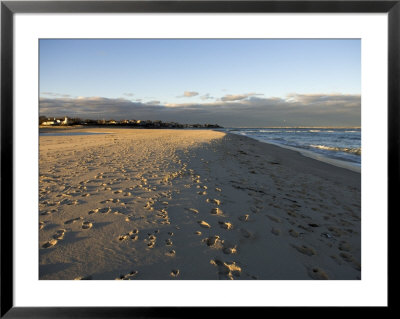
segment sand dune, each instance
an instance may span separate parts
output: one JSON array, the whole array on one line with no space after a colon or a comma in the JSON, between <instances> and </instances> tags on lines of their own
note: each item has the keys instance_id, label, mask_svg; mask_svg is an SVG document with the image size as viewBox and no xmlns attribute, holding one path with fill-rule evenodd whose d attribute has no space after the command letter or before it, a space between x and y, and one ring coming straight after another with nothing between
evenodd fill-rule
<instances>
[{"instance_id":1,"label":"sand dune","mask_svg":"<svg viewBox=\"0 0 400 319\"><path fill-rule=\"evenodd\" d=\"M184 279L215 280L221 279L306 280L335 279L361 279L361 239L360 174L305 157L293 151L258 142L245 137L208 130L140 130L107 128L103 129L80 129L78 131L109 132L103 135L40 136L39 217L39 279L96 280Z\"/></svg>"}]
</instances>

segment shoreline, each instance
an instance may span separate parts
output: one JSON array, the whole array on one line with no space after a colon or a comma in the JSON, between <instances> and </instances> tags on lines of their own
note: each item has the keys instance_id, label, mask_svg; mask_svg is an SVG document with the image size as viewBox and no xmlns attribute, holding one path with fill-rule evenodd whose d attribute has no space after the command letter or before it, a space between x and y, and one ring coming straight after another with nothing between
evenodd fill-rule
<instances>
[{"instance_id":1,"label":"shoreline","mask_svg":"<svg viewBox=\"0 0 400 319\"><path fill-rule=\"evenodd\" d=\"M353 171L361 174L361 167L354 163L336 159L331 158L311 151L289 146L276 143L273 143L265 141L260 141L254 138L247 136L245 137L251 138L260 142L276 146L290 150L299 153L304 156L307 157L338 167Z\"/></svg>"},{"instance_id":2,"label":"shoreline","mask_svg":"<svg viewBox=\"0 0 400 319\"><path fill-rule=\"evenodd\" d=\"M339 167L347 169L361 174L361 165L348 161L332 158L328 156L308 150L286 145L263 140L255 137L244 135L232 133L228 131L225 133L233 134L241 136L244 136L257 141L263 143L276 146L294 151L299 153L307 157L320 161Z\"/></svg>"},{"instance_id":3,"label":"shoreline","mask_svg":"<svg viewBox=\"0 0 400 319\"><path fill-rule=\"evenodd\" d=\"M257 145L262 153L266 155L272 153L275 159L277 159L285 165L300 171L309 173L324 178L329 178L333 180L343 179L341 177L348 174L354 179L360 178L361 170L352 170L346 167L334 164L334 161L327 161L303 154L299 149L261 141L255 139L247 136L237 135L233 133L226 133L256 142L255 145ZM339 175L339 178L334 177Z\"/></svg>"},{"instance_id":4,"label":"shoreline","mask_svg":"<svg viewBox=\"0 0 400 319\"><path fill-rule=\"evenodd\" d=\"M265 280L361 279L361 177L358 173L307 157L297 152L242 136L214 130L148 129L106 128L82 128L73 130L112 133L103 135L40 136L39 263L39 279L149 280L182 279L216 280L220 279Z\"/></svg>"}]
</instances>

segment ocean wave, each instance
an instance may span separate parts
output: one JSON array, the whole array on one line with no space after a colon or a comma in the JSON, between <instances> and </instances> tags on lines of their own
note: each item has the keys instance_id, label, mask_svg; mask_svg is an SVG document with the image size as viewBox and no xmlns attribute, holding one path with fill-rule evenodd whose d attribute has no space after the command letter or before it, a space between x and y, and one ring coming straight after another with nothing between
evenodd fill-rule
<instances>
[{"instance_id":1,"label":"ocean wave","mask_svg":"<svg viewBox=\"0 0 400 319\"><path fill-rule=\"evenodd\" d=\"M361 155L361 148L354 148L336 147L332 147L324 145L310 145L310 147L323 150L334 151L349 153L357 155Z\"/></svg>"}]
</instances>

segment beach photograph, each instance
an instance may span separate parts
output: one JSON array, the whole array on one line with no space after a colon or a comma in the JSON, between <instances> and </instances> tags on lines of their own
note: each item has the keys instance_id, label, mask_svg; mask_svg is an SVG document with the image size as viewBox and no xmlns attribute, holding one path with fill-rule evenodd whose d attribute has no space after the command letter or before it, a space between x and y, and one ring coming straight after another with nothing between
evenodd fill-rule
<instances>
[{"instance_id":1,"label":"beach photograph","mask_svg":"<svg viewBox=\"0 0 400 319\"><path fill-rule=\"evenodd\" d=\"M39 280L361 280L361 39L168 39L39 39L39 109L38 120L39 152L38 237Z\"/></svg>"}]
</instances>

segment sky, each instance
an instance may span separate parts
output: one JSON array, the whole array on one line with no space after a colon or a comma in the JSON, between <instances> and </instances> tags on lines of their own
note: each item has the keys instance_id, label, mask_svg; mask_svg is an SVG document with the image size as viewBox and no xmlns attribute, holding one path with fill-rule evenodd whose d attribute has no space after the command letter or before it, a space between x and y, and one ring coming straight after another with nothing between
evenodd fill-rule
<instances>
[{"instance_id":1,"label":"sky","mask_svg":"<svg viewBox=\"0 0 400 319\"><path fill-rule=\"evenodd\" d=\"M227 127L325 126L336 127L361 126L361 41L357 39L157 39L93 39L89 40L59 39L41 39L39 53L40 115L78 117L85 119L134 119L171 121L190 124L199 123L217 124Z\"/></svg>"}]
</instances>

